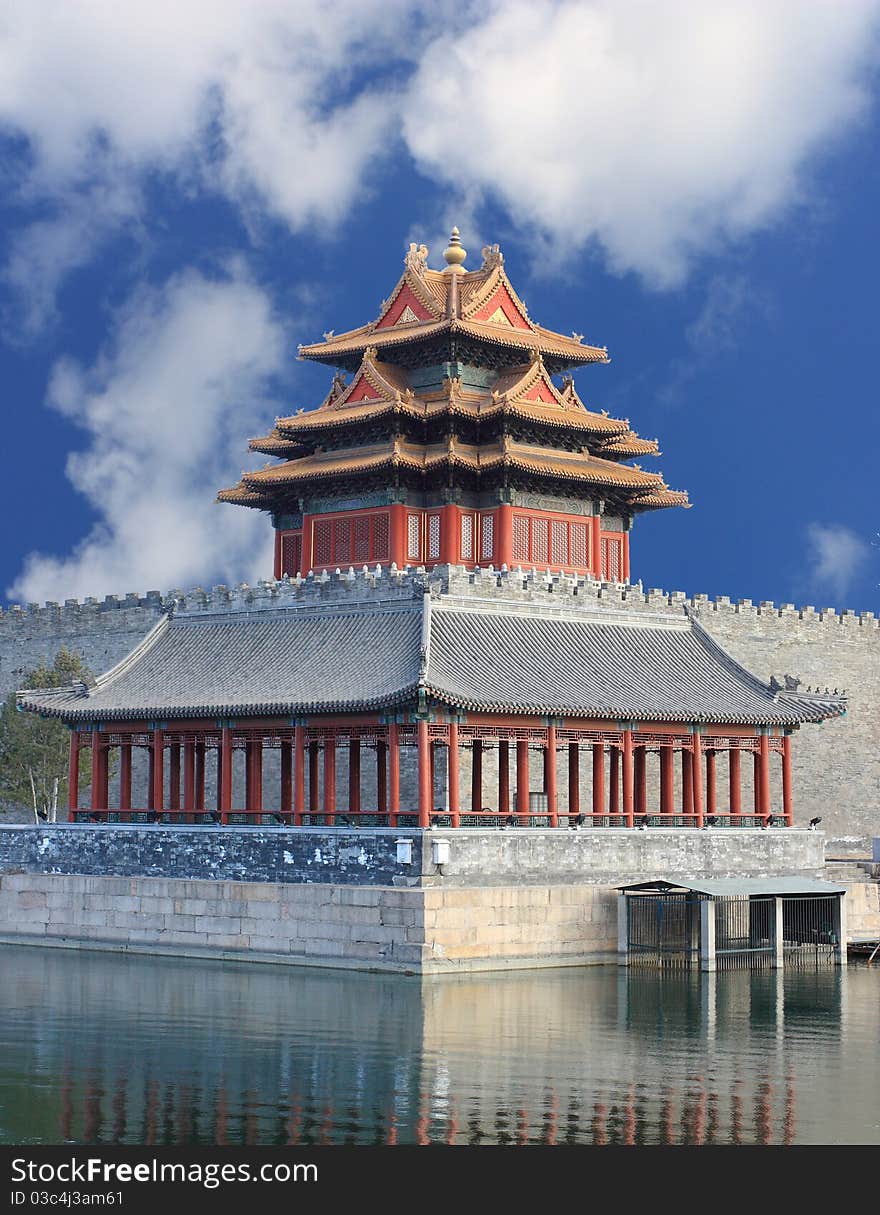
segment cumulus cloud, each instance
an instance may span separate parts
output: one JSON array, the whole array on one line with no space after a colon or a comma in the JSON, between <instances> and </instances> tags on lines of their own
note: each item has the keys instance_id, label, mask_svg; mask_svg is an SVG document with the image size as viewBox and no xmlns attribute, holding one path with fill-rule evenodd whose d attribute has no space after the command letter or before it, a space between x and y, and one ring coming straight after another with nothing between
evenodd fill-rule
<instances>
[{"instance_id":1,"label":"cumulus cloud","mask_svg":"<svg viewBox=\"0 0 880 1215\"><path fill-rule=\"evenodd\" d=\"M558 254L596 242L615 272L636 271L658 287L679 282L697 254L765 226L800 197L809 160L862 115L868 96L867 70L876 65L878 4L872 0L773 0L671 0L660 5L636 0L566 0L560 3L506 0L453 39L442 36L422 55L403 116L404 133L421 169L452 188L462 181L500 197L518 226L530 228Z\"/></svg>"},{"instance_id":2,"label":"cumulus cloud","mask_svg":"<svg viewBox=\"0 0 880 1215\"><path fill-rule=\"evenodd\" d=\"M870 554L869 546L857 533L844 525L812 523L807 529L808 564L812 586L815 590L829 593L838 604L844 600L856 578L862 571Z\"/></svg>"},{"instance_id":3,"label":"cumulus cloud","mask_svg":"<svg viewBox=\"0 0 880 1215\"><path fill-rule=\"evenodd\" d=\"M264 293L235 265L215 281L193 272L180 273L161 288L140 291L124 310L109 346L90 368L64 358L53 369L47 403L88 432L89 446L70 455L66 472L74 488L87 499L99 520L70 556L32 554L8 595L30 601L192 585L196 582L254 580L271 570L271 535L263 514L214 503L216 490L237 480L244 436L267 424L277 411L268 392L288 356L281 327Z\"/></svg>"},{"instance_id":4,"label":"cumulus cloud","mask_svg":"<svg viewBox=\"0 0 880 1215\"><path fill-rule=\"evenodd\" d=\"M866 72L876 61L879 0L667 0L476 0L468 5L410 0L337 0L330 10L322 0L186 0L43 0L38 4L0 0L0 127L24 148L23 197L57 209L55 228L26 231L13 247L7 273L19 289L27 285L27 261L36 261L34 319L49 312L55 283L140 207L139 186L150 173L227 196L257 232L264 214L282 220L293 230L333 228L404 148L446 196L436 213L459 204L473 233L472 211L483 198L502 203L514 225L532 230L533 246L560 257L565 250L598 246L615 272L635 271L659 287L680 281L698 254L767 225L803 196L812 159L856 122L867 104ZM66 217L69 204L88 197L88 216Z\"/></svg>"}]
</instances>

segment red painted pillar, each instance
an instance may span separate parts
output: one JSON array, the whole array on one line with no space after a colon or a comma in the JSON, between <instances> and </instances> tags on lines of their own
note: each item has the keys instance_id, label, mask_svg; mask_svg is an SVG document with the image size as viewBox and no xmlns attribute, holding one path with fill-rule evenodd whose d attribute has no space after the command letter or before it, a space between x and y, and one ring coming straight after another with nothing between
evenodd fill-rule
<instances>
[{"instance_id":1,"label":"red painted pillar","mask_svg":"<svg viewBox=\"0 0 880 1215\"><path fill-rule=\"evenodd\" d=\"M529 814L529 753L528 741L521 739L516 742L517 764L517 813L526 819Z\"/></svg>"},{"instance_id":2,"label":"red painted pillar","mask_svg":"<svg viewBox=\"0 0 880 1215\"><path fill-rule=\"evenodd\" d=\"M120 746L120 765L119 806L120 810L130 810L132 805L132 747L130 743L125 743Z\"/></svg>"},{"instance_id":3,"label":"red painted pillar","mask_svg":"<svg viewBox=\"0 0 880 1215\"><path fill-rule=\"evenodd\" d=\"M738 826L742 808L741 781L741 751L737 748L731 748L728 754L729 800L729 806L732 822L735 818Z\"/></svg>"},{"instance_id":4,"label":"red painted pillar","mask_svg":"<svg viewBox=\"0 0 880 1215\"><path fill-rule=\"evenodd\" d=\"M389 556L390 562L395 563L399 568L403 568L407 562L406 547L406 510L404 504L392 504L390 508L389 537Z\"/></svg>"},{"instance_id":5,"label":"red painted pillar","mask_svg":"<svg viewBox=\"0 0 880 1215\"><path fill-rule=\"evenodd\" d=\"M580 779L579 756L579 744L571 741L568 748L568 801L569 821L580 814Z\"/></svg>"},{"instance_id":6,"label":"red painted pillar","mask_svg":"<svg viewBox=\"0 0 880 1215\"><path fill-rule=\"evenodd\" d=\"M323 744L324 749L323 768L323 807L325 815L329 818L329 826L335 826L336 802L336 741L334 736L326 735Z\"/></svg>"},{"instance_id":7,"label":"red painted pillar","mask_svg":"<svg viewBox=\"0 0 880 1215\"><path fill-rule=\"evenodd\" d=\"M74 730L70 732L70 743L68 773L68 821L73 822L76 818L76 812L78 808L79 794L80 733Z\"/></svg>"},{"instance_id":8,"label":"red painted pillar","mask_svg":"<svg viewBox=\"0 0 880 1215\"><path fill-rule=\"evenodd\" d=\"M247 802L247 808L250 813L257 817L262 814L262 784L263 746L261 738L248 740L248 782L249 786Z\"/></svg>"},{"instance_id":9,"label":"red painted pillar","mask_svg":"<svg viewBox=\"0 0 880 1215\"><path fill-rule=\"evenodd\" d=\"M772 811L770 788L770 739L769 732L765 732L760 737L760 765L761 787L761 798L764 814L769 815Z\"/></svg>"},{"instance_id":10,"label":"red painted pillar","mask_svg":"<svg viewBox=\"0 0 880 1215\"><path fill-rule=\"evenodd\" d=\"M596 515L591 518L591 548L590 567L596 579L601 579L602 575L601 544L601 516Z\"/></svg>"},{"instance_id":11,"label":"red painted pillar","mask_svg":"<svg viewBox=\"0 0 880 1215\"><path fill-rule=\"evenodd\" d=\"M294 800L293 805L295 826L301 826L303 814L305 810L305 728L301 725L296 725L294 731Z\"/></svg>"},{"instance_id":12,"label":"red painted pillar","mask_svg":"<svg viewBox=\"0 0 880 1215\"><path fill-rule=\"evenodd\" d=\"M181 760L180 747L178 743L173 743L169 748L169 786L168 809L176 811L180 809L181 775Z\"/></svg>"},{"instance_id":13,"label":"red painted pillar","mask_svg":"<svg viewBox=\"0 0 880 1215\"><path fill-rule=\"evenodd\" d=\"M509 744L506 739L500 739L498 745L498 778L499 782L498 795L498 808L500 813L506 816L510 814L510 759Z\"/></svg>"},{"instance_id":14,"label":"red painted pillar","mask_svg":"<svg viewBox=\"0 0 880 1215\"><path fill-rule=\"evenodd\" d=\"M645 746L636 746L633 754L634 770L634 803L635 813L642 815L647 814L647 795L646 750Z\"/></svg>"},{"instance_id":15,"label":"red painted pillar","mask_svg":"<svg viewBox=\"0 0 880 1215\"><path fill-rule=\"evenodd\" d=\"M605 814L606 799L605 792L605 747L603 742L595 742L592 747L592 810L594 816L601 816Z\"/></svg>"},{"instance_id":16,"label":"red painted pillar","mask_svg":"<svg viewBox=\"0 0 880 1215\"><path fill-rule=\"evenodd\" d=\"M754 803L754 813L760 816L766 813L766 808L762 803L761 760L760 753L760 749L753 751L753 781Z\"/></svg>"},{"instance_id":17,"label":"red painted pillar","mask_svg":"<svg viewBox=\"0 0 880 1215\"><path fill-rule=\"evenodd\" d=\"M716 815L717 811L716 774L716 755L715 751L710 750L706 752L706 811L707 815Z\"/></svg>"},{"instance_id":18,"label":"red painted pillar","mask_svg":"<svg viewBox=\"0 0 880 1215\"><path fill-rule=\"evenodd\" d=\"M622 575L624 582L629 583L630 579L630 535L627 533L623 535L621 547Z\"/></svg>"},{"instance_id":19,"label":"red painted pillar","mask_svg":"<svg viewBox=\"0 0 880 1215\"><path fill-rule=\"evenodd\" d=\"M472 746L472 770L471 793L471 807L472 813L480 813L482 809L482 740L474 738Z\"/></svg>"},{"instance_id":20,"label":"red painted pillar","mask_svg":"<svg viewBox=\"0 0 880 1215\"><path fill-rule=\"evenodd\" d=\"M104 733L94 730L91 735L92 743L91 788L91 810L107 810L109 800L108 777L107 746Z\"/></svg>"},{"instance_id":21,"label":"red painted pillar","mask_svg":"<svg viewBox=\"0 0 880 1215\"><path fill-rule=\"evenodd\" d=\"M452 826L460 827L460 787L459 764L459 730L458 723L452 722L448 727L447 768L448 800Z\"/></svg>"},{"instance_id":22,"label":"red painted pillar","mask_svg":"<svg viewBox=\"0 0 880 1215\"><path fill-rule=\"evenodd\" d=\"M511 568L513 563L513 507L509 504L500 504L496 513L496 538L495 542L496 560L496 565Z\"/></svg>"},{"instance_id":23,"label":"red painted pillar","mask_svg":"<svg viewBox=\"0 0 880 1215\"><path fill-rule=\"evenodd\" d=\"M280 748L280 800L279 811L281 815L288 815L292 812L293 796L293 744L283 737Z\"/></svg>"},{"instance_id":24,"label":"red painted pillar","mask_svg":"<svg viewBox=\"0 0 880 1215\"><path fill-rule=\"evenodd\" d=\"M152 733L153 779L151 794L151 809L161 814L164 808L164 730L155 728Z\"/></svg>"},{"instance_id":25,"label":"red painted pillar","mask_svg":"<svg viewBox=\"0 0 880 1215\"><path fill-rule=\"evenodd\" d=\"M558 823L557 765L556 749L557 735L557 728L552 725L547 727L545 749L546 765L545 769L546 777L546 787L549 821L550 827L556 827Z\"/></svg>"},{"instance_id":26,"label":"red painted pillar","mask_svg":"<svg viewBox=\"0 0 880 1215\"><path fill-rule=\"evenodd\" d=\"M692 738L693 751L692 768L692 783L695 823L696 828L704 827L704 809L702 767L702 753L701 738L699 733L693 733Z\"/></svg>"},{"instance_id":27,"label":"red painted pillar","mask_svg":"<svg viewBox=\"0 0 880 1215\"><path fill-rule=\"evenodd\" d=\"M282 540L280 530L276 529L274 539L274 579L279 580L282 576Z\"/></svg>"},{"instance_id":28,"label":"red painted pillar","mask_svg":"<svg viewBox=\"0 0 880 1215\"><path fill-rule=\"evenodd\" d=\"M377 780L377 809L380 814L386 814L388 807L387 784L387 742L380 740L376 744Z\"/></svg>"},{"instance_id":29,"label":"red painted pillar","mask_svg":"<svg viewBox=\"0 0 880 1215\"><path fill-rule=\"evenodd\" d=\"M319 807L319 744L317 739L309 742L309 814L314 815L318 813Z\"/></svg>"},{"instance_id":30,"label":"red painted pillar","mask_svg":"<svg viewBox=\"0 0 880 1215\"><path fill-rule=\"evenodd\" d=\"M233 795L233 762L232 729L228 726L224 726L221 730L219 765L219 809L223 826L228 823L228 816L232 809Z\"/></svg>"},{"instance_id":31,"label":"red painted pillar","mask_svg":"<svg viewBox=\"0 0 880 1215\"><path fill-rule=\"evenodd\" d=\"M609 762L609 783L610 787L609 806L609 814L616 815L620 813L620 751L616 745L612 745L610 749Z\"/></svg>"},{"instance_id":32,"label":"red painted pillar","mask_svg":"<svg viewBox=\"0 0 880 1215\"><path fill-rule=\"evenodd\" d=\"M458 564L460 557L460 515L459 508L452 504L442 506L441 515L441 564Z\"/></svg>"},{"instance_id":33,"label":"red painted pillar","mask_svg":"<svg viewBox=\"0 0 880 1215\"><path fill-rule=\"evenodd\" d=\"M693 813L693 791L692 768L692 752L688 749L683 749L681 753L682 771L682 815L687 821Z\"/></svg>"},{"instance_id":34,"label":"red painted pillar","mask_svg":"<svg viewBox=\"0 0 880 1215\"><path fill-rule=\"evenodd\" d=\"M185 812L192 813L195 808L195 742L189 739L184 742L183 769L183 808Z\"/></svg>"},{"instance_id":35,"label":"red painted pillar","mask_svg":"<svg viewBox=\"0 0 880 1215\"><path fill-rule=\"evenodd\" d=\"M633 751L632 732L629 728L623 731L622 767L623 787L623 811L626 818L626 826L631 828L634 824L634 797L633 774Z\"/></svg>"},{"instance_id":36,"label":"red painted pillar","mask_svg":"<svg viewBox=\"0 0 880 1215\"><path fill-rule=\"evenodd\" d=\"M205 794L206 776L206 754L207 748L205 738L197 740L195 744L195 808L203 812L206 808Z\"/></svg>"},{"instance_id":37,"label":"red painted pillar","mask_svg":"<svg viewBox=\"0 0 880 1215\"><path fill-rule=\"evenodd\" d=\"M397 827L400 808L400 755L399 728L397 723L390 723L388 727L388 739L389 823L390 827Z\"/></svg>"},{"instance_id":38,"label":"red painted pillar","mask_svg":"<svg viewBox=\"0 0 880 1215\"><path fill-rule=\"evenodd\" d=\"M661 778L661 814L670 815L674 813L674 760L675 752L672 745L666 745L661 747L660 756Z\"/></svg>"},{"instance_id":39,"label":"red painted pillar","mask_svg":"<svg viewBox=\"0 0 880 1215\"><path fill-rule=\"evenodd\" d=\"M782 766L782 789L784 821L786 826L793 826L792 783L791 736L786 734L783 739Z\"/></svg>"},{"instance_id":40,"label":"red painted pillar","mask_svg":"<svg viewBox=\"0 0 880 1215\"><path fill-rule=\"evenodd\" d=\"M361 773L361 754L360 739L349 737L349 812L353 815L359 815L361 811L361 793L360 789Z\"/></svg>"},{"instance_id":41,"label":"red painted pillar","mask_svg":"<svg viewBox=\"0 0 880 1215\"><path fill-rule=\"evenodd\" d=\"M429 737L428 722L425 718L420 718L417 725L418 759L418 824L420 828L429 828L431 819L432 803L430 741Z\"/></svg>"},{"instance_id":42,"label":"red painted pillar","mask_svg":"<svg viewBox=\"0 0 880 1215\"><path fill-rule=\"evenodd\" d=\"M436 763L436 750L437 744L435 740L432 740L429 747L430 769L430 785L432 793L432 810L433 808L433 801L434 791L436 787L435 773Z\"/></svg>"}]
</instances>

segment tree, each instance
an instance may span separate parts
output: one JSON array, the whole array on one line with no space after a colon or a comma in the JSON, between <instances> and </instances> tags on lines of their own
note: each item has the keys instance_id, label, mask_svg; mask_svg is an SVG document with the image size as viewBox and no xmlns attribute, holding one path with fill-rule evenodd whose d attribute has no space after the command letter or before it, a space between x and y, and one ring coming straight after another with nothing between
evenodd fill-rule
<instances>
[{"instance_id":1,"label":"tree","mask_svg":"<svg viewBox=\"0 0 880 1215\"><path fill-rule=\"evenodd\" d=\"M15 693L10 693L0 712L0 799L12 803L31 806L35 822L56 822L59 799L66 799L70 737L69 730L60 720L18 710ZM22 686L31 689L61 687L79 680L90 681L91 674L79 656L62 646L50 667L44 661L23 676ZM88 772L80 772L79 788L89 783Z\"/></svg>"}]
</instances>

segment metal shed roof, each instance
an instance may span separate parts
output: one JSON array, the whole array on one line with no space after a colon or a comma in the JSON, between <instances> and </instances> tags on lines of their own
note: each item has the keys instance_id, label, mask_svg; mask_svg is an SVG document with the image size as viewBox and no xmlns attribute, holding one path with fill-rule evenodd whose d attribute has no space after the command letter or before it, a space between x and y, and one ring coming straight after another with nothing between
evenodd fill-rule
<instances>
[{"instance_id":1,"label":"metal shed roof","mask_svg":"<svg viewBox=\"0 0 880 1215\"><path fill-rule=\"evenodd\" d=\"M714 897L741 896L827 895L845 893L845 886L820 879L790 875L770 877L696 878L673 875L647 882L627 883L616 888L624 892L646 891L660 887L682 889Z\"/></svg>"}]
</instances>

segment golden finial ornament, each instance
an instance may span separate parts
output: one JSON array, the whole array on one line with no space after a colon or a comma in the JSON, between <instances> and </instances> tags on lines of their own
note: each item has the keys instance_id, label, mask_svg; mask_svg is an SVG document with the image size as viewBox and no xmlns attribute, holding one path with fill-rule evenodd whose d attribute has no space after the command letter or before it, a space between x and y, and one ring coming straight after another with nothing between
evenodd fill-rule
<instances>
[{"instance_id":1,"label":"golden finial ornament","mask_svg":"<svg viewBox=\"0 0 880 1215\"><path fill-rule=\"evenodd\" d=\"M445 250L443 254L444 258L447 263L447 272L458 273L465 273L463 263L467 256L467 251L461 245L459 230L457 226L452 229L449 246Z\"/></svg>"}]
</instances>

